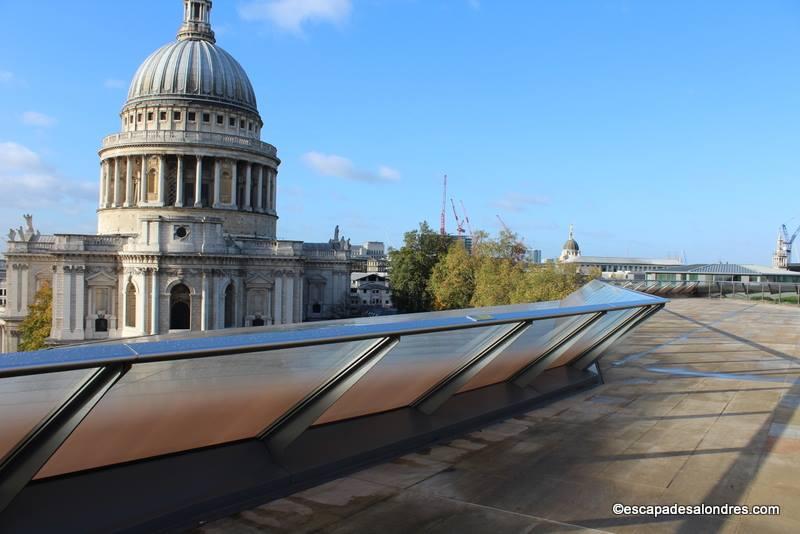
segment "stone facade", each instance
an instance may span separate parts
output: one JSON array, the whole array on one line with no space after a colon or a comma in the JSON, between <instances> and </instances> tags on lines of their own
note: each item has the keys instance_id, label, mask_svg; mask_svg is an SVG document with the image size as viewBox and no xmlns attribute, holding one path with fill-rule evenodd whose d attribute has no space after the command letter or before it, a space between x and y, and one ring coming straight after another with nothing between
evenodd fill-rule
<instances>
[{"instance_id":1,"label":"stone facade","mask_svg":"<svg viewBox=\"0 0 800 534\"><path fill-rule=\"evenodd\" d=\"M0 349L6 353L17 349L19 327L37 290L45 283L53 287L53 343L159 334L174 331L203 331L223 328L270 325L340 317L347 314L351 266L349 242L339 236L338 227L331 242L319 244L276 240L278 150L260 139L263 126L249 79L239 64L216 44L210 24L210 0L184 0L184 21L176 41L157 50L138 68L121 114L121 132L104 138L100 150L98 235L42 235L34 229L32 217L26 215L26 226L8 232L6 308L0 308Z\"/></svg>"}]
</instances>

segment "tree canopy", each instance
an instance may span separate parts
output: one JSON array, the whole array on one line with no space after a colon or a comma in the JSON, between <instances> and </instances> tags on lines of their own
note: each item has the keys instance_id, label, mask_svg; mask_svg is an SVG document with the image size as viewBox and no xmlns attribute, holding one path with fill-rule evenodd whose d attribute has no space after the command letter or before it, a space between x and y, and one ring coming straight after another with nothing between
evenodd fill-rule
<instances>
[{"instance_id":1,"label":"tree canopy","mask_svg":"<svg viewBox=\"0 0 800 534\"><path fill-rule=\"evenodd\" d=\"M581 274L575 266L559 264L536 264L531 261L523 241L515 233L504 230L494 240L485 232L475 232L471 255L466 249L462 241L449 239L447 248L442 248L441 236L434 234L424 222L418 230L407 233L404 247L391 258L392 271L390 275L397 306L402 311L420 311L492 306L562 299L579 288L590 279L598 277L599 273ZM438 238L434 245L429 233ZM423 246L427 252L422 254Z\"/></svg>"},{"instance_id":2,"label":"tree canopy","mask_svg":"<svg viewBox=\"0 0 800 534\"><path fill-rule=\"evenodd\" d=\"M398 310L405 313L428 311L433 308L433 297L429 288L429 281L434 267L446 252L451 242L451 238L437 233L425 222L421 222L418 229L405 233L403 246L399 249L390 251L389 256L389 275L391 280L394 303Z\"/></svg>"},{"instance_id":3,"label":"tree canopy","mask_svg":"<svg viewBox=\"0 0 800 534\"><path fill-rule=\"evenodd\" d=\"M44 283L36 293L34 298L34 302L28 306L28 315L23 321L20 326L20 341L18 347L20 351L32 351L44 348L46 340L51 335L52 319L52 306L53 296L51 287L48 283Z\"/></svg>"}]
</instances>

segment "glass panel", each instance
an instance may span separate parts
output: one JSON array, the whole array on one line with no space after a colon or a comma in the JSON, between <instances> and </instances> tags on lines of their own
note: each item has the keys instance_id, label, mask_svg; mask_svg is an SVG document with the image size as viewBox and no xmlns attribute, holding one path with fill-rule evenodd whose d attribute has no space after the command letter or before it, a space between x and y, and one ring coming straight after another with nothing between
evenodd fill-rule
<instances>
[{"instance_id":1,"label":"glass panel","mask_svg":"<svg viewBox=\"0 0 800 534\"><path fill-rule=\"evenodd\" d=\"M400 408L410 404L482 348L494 337L507 329L506 325L403 337L398 345L379 362L355 385L336 402L315 424L320 424Z\"/></svg>"},{"instance_id":2,"label":"glass panel","mask_svg":"<svg viewBox=\"0 0 800 534\"><path fill-rule=\"evenodd\" d=\"M36 476L40 478L149 457L255 437L271 423L351 360L372 345L374 340L321 346L199 359L135 365L102 400Z\"/></svg>"},{"instance_id":3,"label":"glass panel","mask_svg":"<svg viewBox=\"0 0 800 534\"><path fill-rule=\"evenodd\" d=\"M64 402L67 398L94 370L80 370L55 373L0 379L0 459L7 454L46 416L54 409Z\"/></svg>"},{"instance_id":4,"label":"glass panel","mask_svg":"<svg viewBox=\"0 0 800 534\"><path fill-rule=\"evenodd\" d=\"M620 323L638 312L639 308L636 309L615 311L607 313L604 317L599 320L584 333L575 345L557 360L551 364L548 368L552 368L567 364L579 356L601 338Z\"/></svg>"},{"instance_id":5,"label":"glass panel","mask_svg":"<svg viewBox=\"0 0 800 534\"><path fill-rule=\"evenodd\" d=\"M534 322L530 329L462 388L462 392L509 380L515 373L531 362L537 359L567 332L576 327L583 318L568 317L560 319L551 319ZM620 288L593 281L559 302L551 303L553 308L598 304L615 304L642 298L647 296L635 294ZM632 312L619 311L611 312L581 335L580 341L566 354L550 367L562 365L568 362L598 339L600 335L614 325L616 321Z\"/></svg>"},{"instance_id":6,"label":"glass panel","mask_svg":"<svg viewBox=\"0 0 800 534\"><path fill-rule=\"evenodd\" d=\"M537 359L556 342L560 339L562 334L576 327L580 320L574 317L559 319L549 319L534 322L528 330L513 343L500 355L483 369L468 383L459 392L471 390L508 380L515 373L531 362Z\"/></svg>"}]
</instances>

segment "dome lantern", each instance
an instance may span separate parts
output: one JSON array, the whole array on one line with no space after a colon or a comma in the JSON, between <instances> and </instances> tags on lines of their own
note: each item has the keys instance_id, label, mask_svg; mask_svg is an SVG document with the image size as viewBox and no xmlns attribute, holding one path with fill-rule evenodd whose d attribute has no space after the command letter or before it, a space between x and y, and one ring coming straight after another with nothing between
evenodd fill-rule
<instances>
[{"instance_id":1,"label":"dome lantern","mask_svg":"<svg viewBox=\"0 0 800 534\"><path fill-rule=\"evenodd\" d=\"M212 8L212 4L211 0L184 0L184 18L183 23L177 35L178 40L196 39L209 41L215 43L215 38L214 33L211 28L210 19L210 12Z\"/></svg>"}]
</instances>

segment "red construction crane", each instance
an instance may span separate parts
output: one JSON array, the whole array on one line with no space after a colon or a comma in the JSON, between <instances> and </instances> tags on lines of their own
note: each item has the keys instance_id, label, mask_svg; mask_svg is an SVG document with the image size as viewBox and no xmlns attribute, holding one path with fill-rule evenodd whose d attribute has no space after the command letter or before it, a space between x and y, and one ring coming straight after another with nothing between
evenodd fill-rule
<instances>
[{"instance_id":1,"label":"red construction crane","mask_svg":"<svg viewBox=\"0 0 800 534\"><path fill-rule=\"evenodd\" d=\"M456 207L453 199L451 197L451 203L455 220L457 225L457 232L459 236L463 235L466 232L464 228L464 223L459 217L457 213Z\"/></svg>"},{"instance_id":2,"label":"red construction crane","mask_svg":"<svg viewBox=\"0 0 800 534\"><path fill-rule=\"evenodd\" d=\"M463 202L461 199L460 203L462 207L462 210L464 214L464 219L466 223L470 238L471 237L472 238L474 234L473 233L467 211Z\"/></svg>"},{"instance_id":3,"label":"red construction crane","mask_svg":"<svg viewBox=\"0 0 800 534\"><path fill-rule=\"evenodd\" d=\"M447 235L446 228L446 204L447 182L447 175L444 175L444 182L442 202L442 207L440 217L440 234L443 236Z\"/></svg>"}]
</instances>

